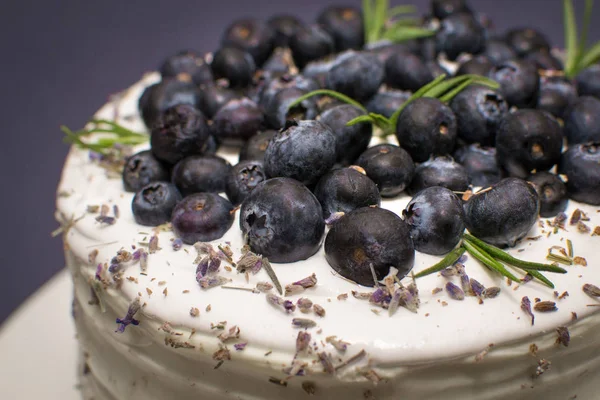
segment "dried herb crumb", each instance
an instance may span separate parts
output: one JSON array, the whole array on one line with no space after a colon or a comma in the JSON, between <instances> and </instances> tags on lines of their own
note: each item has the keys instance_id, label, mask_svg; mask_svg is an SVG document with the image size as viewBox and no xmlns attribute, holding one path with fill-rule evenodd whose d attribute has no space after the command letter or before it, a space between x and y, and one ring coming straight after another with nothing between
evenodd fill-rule
<instances>
[{"instance_id":1,"label":"dried herb crumb","mask_svg":"<svg viewBox=\"0 0 600 400\"><path fill-rule=\"evenodd\" d=\"M534 356L537 356L537 353L539 349L537 345L535 343L531 343L529 347L529 353Z\"/></svg>"},{"instance_id":2,"label":"dried herb crumb","mask_svg":"<svg viewBox=\"0 0 600 400\"><path fill-rule=\"evenodd\" d=\"M575 265L588 266L587 261L585 258L578 256L577 256L573 258L573 262Z\"/></svg>"},{"instance_id":3,"label":"dried herb crumb","mask_svg":"<svg viewBox=\"0 0 600 400\"><path fill-rule=\"evenodd\" d=\"M347 300L348 299L348 295L347 293L343 293L339 295L338 294L337 299L341 301L343 300Z\"/></svg>"},{"instance_id":4,"label":"dried herb crumb","mask_svg":"<svg viewBox=\"0 0 600 400\"><path fill-rule=\"evenodd\" d=\"M432 294L434 295L443 291L443 289L439 287L437 287L432 290Z\"/></svg>"},{"instance_id":5,"label":"dried herb crumb","mask_svg":"<svg viewBox=\"0 0 600 400\"><path fill-rule=\"evenodd\" d=\"M190 310L190 315L193 317L198 317L200 314L200 312L198 308L194 307L193 306Z\"/></svg>"},{"instance_id":6,"label":"dried herb crumb","mask_svg":"<svg viewBox=\"0 0 600 400\"><path fill-rule=\"evenodd\" d=\"M207 305L205 310L206 312L210 312L212 308L210 304L208 305Z\"/></svg>"},{"instance_id":7,"label":"dried herb crumb","mask_svg":"<svg viewBox=\"0 0 600 400\"><path fill-rule=\"evenodd\" d=\"M536 303L534 306L534 310L538 312L550 312L557 311L558 309L555 302L549 301L543 301Z\"/></svg>"},{"instance_id":8,"label":"dried herb crumb","mask_svg":"<svg viewBox=\"0 0 600 400\"><path fill-rule=\"evenodd\" d=\"M583 288L584 293L591 297L597 298L600 297L600 288L592 284L584 284L582 290Z\"/></svg>"},{"instance_id":9,"label":"dried herb crumb","mask_svg":"<svg viewBox=\"0 0 600 400\"><path fill-rule=\"evenodd\" d=\"M274 377L269 377L269 382L276 384L280 386L287 387L288 383L286 380L284 380Z\"/></svg>"},{"instance_id":10,"label":"dried herb crumb","mask_svg":"<svg viewBox=\"0 0 600 400\"><path fill-rule=\"evenodd\" d=\"M321 306L317 304L313 304L313 309L318 316L320 317L324 317L326 313L325 309Z\"/></svg>"},{"instance_id":11,"label":"dried herb crumb","mask_svg":"<svg viewBox=\"0 0 600 400\"><path fill-rule=\"evenodd\" d=\"M551 363L551 362L545 359L540 359L536 368L534 377L538 377L545 373L546 371L550 369Z\"/></svg>"},{"instance_id":12,"label":"dried herb crumb","mask_svg":"<svg viewBox=\"0 0 600 400\"><path fill-rule=\"evenodd\" d=\"M314 395L316 392L316 385L312 382L308 381L304 381L302 384L302 389L309 395Z\"/></svg>"},{"instance_id":13,"label":"dried herb crumb","mask_svg":"<svg viewBox=\"0 0 600 400\"><path fill-rule=\"evenodd\" d=\"M570 334L568 328L565 326L561 326L556 329L558 337L557 336L556 344L561 344L565 347L569 347L568 346L570 342Z\"/></svg>"},{"instance_id":14,"label":"dried herb crumb","mask_svg":"<svg viewBox=\"0 0 600 400\"><path fill-rule=\"evenodd\" d=\"M531 317L531 325L535 325L534 324L535 317L531 309L531 304L530 299L526 296L524 296L521 301L521 308L527 315Z\"/></svg>"}]
</instances>

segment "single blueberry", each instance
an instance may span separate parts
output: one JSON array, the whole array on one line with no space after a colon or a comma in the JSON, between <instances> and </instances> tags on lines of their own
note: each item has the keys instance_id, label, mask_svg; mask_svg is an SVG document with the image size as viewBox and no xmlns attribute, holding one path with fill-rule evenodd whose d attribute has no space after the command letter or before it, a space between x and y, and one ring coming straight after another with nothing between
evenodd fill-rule
<instances>
[{"instance_id":1,"label":"single blueberry","mask_svg":"<svg viewBox=\"0 0 600 400\"><path fill-rule=\"evenodd\" d=\"M324 232L325 226L322 214L321 206L316 198L306 187L296 180L288 178L273 178L259 183L250 193L242 203L240 210L240 226L246 242L253 252L263 255L271 261L279 263L290 263L307 259L319 250Z\"/></svg>"},{"instance_id":2,"label":"single blueberry","mask_svg":"<svg viewBox=\"0 0 600 400\"><path fill-rule=\"evenodd\" d=\"M233 225L235 209L232 204L226 199L215 193L196 193L186 197L178 203L173 210L171 220L173 231L185 244L192 245L197 242L206 242L216 240L222 237L229 229Z\"/></svg>"},{"instance_id":3,"label":"single blueberry","mask_svg":"<svg viewBox=\"0 0 600 400\"><path fill-rule=\"evenodd\" d=\"M336 137L328 126L320 122L311 120L303 121L289 121L284 128L275 135L269 143L264 157L265 171L269 177L286 177L295 179L307 185L312 185L334 165L337 158L336 147Z\"/></svg>"},{"instance_id":4,"label":"single blueberry","mask_svg":"<svg viewBox=\"0 0 600 400\"><path fill-rule=\"evenodd\" d=\"M482 54L479 54L461 63L460 64L455 74L457 76L470 74L473 75L487 76L493 67L494 63L488 59L488 57Z\"/></svg>"},{"instance_id":5,"label":"single blueberry","mask_svg":"<svg viewBox=\"0 0 600 400\"><path fill-rule=\"evenodd\" d=\"M290 87L279 90L275 95L271 97L268 103L265 107L265 117L268 125L274 129L279 129L283 128L288 120L309 120L315 118L318 113L317 105L315 97L308 98L290 109L289 105L301 96L307 93L307 91L296 87Z\"/></svg>"},{"instance_id":6,"label":"single blueberry","mask_svg":"<svg viewBox=\"0 0 600 400\"><path fill-rule=\"evenodd\" d=\"M176 205L181 199L181 195L175 186L167 182L152 182L137 191L132 200L132 212L135 220L138 224L146 226L157 226L166 223L170 221L172 211Z\"/></svg>"},{"instance_id":7,"label":"single blueberry","mask_svg":"<svg viewBox=\"0 0 600 400\"><path fill-rule=\"evenodd\" d=\"M390 118L396 110L400 108L412 94L411 92L392 89L387 89L377 93L367 102L365 106L369 112L377 113L386 117L386 118Z\"/></svg>"},{"instance_id":8,"label":"single blueberry","mask_svg":"<svg viewBox=\"0 0 600 400\"><path fill-rule=\"evenodd\" d=\"M534 225L538 217L540 206L539 197L533 186L520 178L506 178L489 188L476 193L464 205L466 226L470 233L482 240L499 247L514 247L517 241L525 236Z\"/></svg>"},{"instance_id":9,"label":"single blueberry","mask_svg":"<svg viewBox=\"0 0 600 400\"><path fill-rule=\"evenodd\" d=\"M495 66L489 73L488 77L498 82L500 86L499 91L503 96L509 105L521 108L534 107L537 102L539 91L539 76L538 71L535 65L529 61L513 59L501 63Z\"/></svg>"},{"instance_id":10,"label":"single blueberry","mask_svg":"<svg viewBox=\"0 0 600 400\"><path fill-rule=\"evenodd\" d=\"M564 130L567 141L570 145L589 142L590 141L600 141L600 99L590 96L582 96L578 98L566 112L564 122Z\"/></svg>"},{"instance_id":11,"label":"single blueberry","mask_svg":"<svg viewBox=\"0 0 600 400\"><path fill-rule=\"evenodd\" d=\"M493 64L499 64L508 60L516 58L516 52L503 40L496 38L492 38L487 41L486 48L481 55L485 55Z\"/></svg>"},{"instance_id":12,"label":"single blueberry","mask_svg":"<svg viewBox=\"0 0 600 400\"><path fill-rule=\"evenodd\" d=\"M230 88L246 88L251 84L256 68L255 62L250 54L235 47L223 47L215 52L211 64L213 74L216 79L222 78L227 79Z\"/></svg>"},{"instance_id":13,"label":"single blueberry","mask_svg":"<svg viewBox=\"0 0 600 400\"><path fill-rule=\"evenodd\" d=\"M331 35L318 25L306 25L299 28L294 36L290 38L289 44L296 66L301 69L305 67L310 62L324 57L334 52L335 43Z\"/></svg>"},{"instance_id":14,"label":"single blueberry","mask_svg":"<svg viewBox=\"0 0 600 400\"><path fill-rule=\"evenodd\" d=\"M433 155L442 155L451 153L454 149L457 135L457 124L455 115L449 107L437 99L423 97L414 100L405 107L399 117L396 127L396 136L402 148L406 149L415 162L423 162L427 160Z\"/></svg>"},{"instance_id":15,"label":"single blueberry","mask_svg":"<svg viewBox=\"0 0 600 400\"><path fill-rule=\"evenodd\" d=\"M285 14L283 15L276 15L270 18L267 23L275 33L275 45L278 47L287 47L291 38L295 35L297 31L303 24L297 17L292 15Z\"/></svg>"},{"instance_id":16,"label":"single blueberry","mask_svg":"<svg viewBox=\"0 0 600 400\"><path fill-rule=\"evenodd\" d=\"M207 118L212 119L219 109L230 101L241 97L237 92L220 84L210 84L201 86L198 107Z\"/></svg>"},{"instance_id":17,"label":"single blueberry","mask_svg":"<svg viewBox=\"0 0 600 400\"><path fill-rule=\"evenodd\" d=\"M318 82L311 78L306 77L302 75L293 75L283 74L285 75L272 77L272 79L267 80L264 85L258 93L258 101L261 106L267 107L277 93L283 89L294 88L309 92L320 89Z\"/></svg>"},{"instance_id":18,"label":"single blueberry","mask_svg":"<svg viewBox=\"0 0 600 400\"><path fill-rule=\"evenodd\" d=\"M257 66L261 66L269 57L274 49L276 36L275 31L265 22L255 19L241 19L235 21L228 26L225 31L222 38L221 43L223 47L236 47L250 54Z\"/></svg>"},{"instance_id":19,"label":"single blueberry","mask_svg":"<svg viewBox=\"0 0 600 400\"><path fill-rule=\"evenodd\" d=\"M527 177L527 181L533 184L536 191L540 199L540 216L544 218L551 218L566 210L568 203L567 189L565 183L556 175L552 173L544 171L540 171Z\"/></svg>"},{"instance_id":20,"label":"single blueberry","mask_svg":"<svg viewBox=\"0 0 600 400\"><path fill-rule=\"evenodd\" d=\"M357 170L356 167L351 167L333 170L324 175L319 181L315 188L314 193L322 206L324 218L328 218L333 214L339 212L347 213L361 207L375 206L379 206L381 202L381 197L376 185L366 174Z\"/></svg>"},{"instance_id":21,"label":"single blueberry","mask_svg":"<svg viewBox=\"0 0 600 400\"><path fill-rule=\"evenodd\" d=\"M372 137L372 125L369 123L360 123L350 126L346 126L346 123L355 118L365 114L364 112L350 104L341 104L328 109L320 115L319 121L329 127L332 131L336 138L336 145L337 161L343 164L351 164L366 150Z\"/></svg>"},{"instance_id":22,"label":"single blueberry","mask_svg":"<svg viewBox=\"0 0 600 400\"><path fill-rule=\"evenodd\" d=\"M543 111L527 109L522 109L508 114L498 128L496 139L497 159L500 166L512 176L524 179L534 170L541 171L547 171L559 162L563 143L563 134L561 126L555 118Z\"/></svg>"},{"instance_id":23,"label":"single blueberry","mask_svg":"<svg viewBox=\"0 0 600 400\"><path fill-rule=\"evenodd\" d=\"M440 27L436 35L436 45L438 53L445 53L448 59L452 61L456 60L460 54L466 53L469 54L477 54L485 50L486 32L479 22L471 13L462 12L449 15L440 22Z\"/></svg>"},{"instance_id":24,"label":"single blueberry","mask_svg":"<svg viewBox=\"0 0 600 400\"><path fill-rule=\"evenodd\" d=\"M388 59L392 56L398 53L409 53L418 54L420 47L419 45L415 45L416 42L407 41L399 43L395 43L386 39L375 42L369 43L365 46L363 51L375 55L382 64L385 65Z\"/></svg>"},{"instance_id":25,"label":"single blueberry","mask_svg":"<svg viewBox=\"0 0 600 400\"><path fill-rule=\"evenodd\" d=\"M227 178L231 170L231 164L222 158L214 155L206 155L202 156L194 155L185 158L178 162L173 169L172 174L172 183L176 185L184 197L194 193L203 192L220 193L225 192Z\"/></svg>"},{"instance_id":26,"label":"single blueberry","mask_svg":"<svg viewBox=\"0 0 600 400\"><path fill-rule=\"evenodd\" d=\"M227 178L225 191L228 198L232 203L234 205L239 205L260 182L266 180L266 175L262 161L252 160L242 161L231 168Z\"/></svg>"},{"instance_id":27,"label":"single blueberry","mask_svg":"<svg viewBox=\"0 0 600 400\"><path fill-rule=\"evenodd\" d=\"M570 147L567 151L562 154L560 162L558 166L558 173L563 174L567 176L567 191L571 199L581 202L594 205L600 205L600 142L592 142L585 144L578 144Z\"/></svg>"},{"instance_id":28,"label":"single blueberry","mask_svg":"<svg viewBox=\"0 0 600 400\"><path fill-rule=\"evenodd\" d=\"M326 84L327 88L344 94L360 103L364 102L373 96L378 90L384 78L384 69L382 65L375 56L364 53L354 52L350 55L337 60L329 71L326 78Z\"/></svg>"},{"instance_id":29,"label":"single blueberry","mask_svg":"<svg viewBox=\"0 0 600 400\"><path fill-rule=\"evenodd\" d=\"M431 0L431 8L432 14L435 18L439 19L443 19L451 15L462 12L470 12L470 9L468 5L466 0Z\"/></svg>"},{"instance_id":30,"label":"single blueberry","mask_svg":"<svg viewBox=\"0 0 600 400\"><path fill-rule=\"evenodd\" d=\"M127 158L123 167L122 178L125 190L128 192L136 192L150 183L156 181L169 181L170 173L168 169L165 165L155 158L150 150L143 150Z\"/></svg>"},{"instance_id":31,"label":"single blueberry","mask_svg":"<svg viewBox=\"0 0 600 400\"><path fill-rule=\"evenodd\" d=\"M160 114L157 122L151 132L150 141L153 155L158 159L168 164L173 164L190 155L197 154L203 154L208 149L209 145L210 132L204 115L198 110L191 105L181 104L168 109Z\"/></svg>"},{"instance_id":32,"label":"single blueberry","mask_svg":"<svg viewBox=\"0 0 600 400\"><path fill-rule=\"evenodd\" d=\"M160 72L163 79L167 78L180 76L182 74L189 76L195 85L201 85L207 83L212 82L213 78L211 68L201 55L194 51L188 50L184 50L169 57L163 62L159 69Z\"/></svg>"},{"instance_id":33,"label":"single blueberry","mask_svg":"<svg viewBox=\"0 0 600 400\"><path fill-rule=\"evenodd\" d=\"M410 201L402 213L403 218L408 226L415 249L420 252L433 255L443 255L454 249L462 237L465 227L465 217L461 199L449 189L438 186L432 186L419 191Z\"/></svg>"},{"instance_id":34,"label":"single blueberry","mask_svg":"<svg viewBox=\"0 0 600 400\"><path fill-rule=\"evenodd\" d=\"M402 148L398 146L390 144L381 144L369 148L359 156L356 163L366 171L368 177L376 183L382 197L394 197L403 192L413 179L415 167L412 159L408 152Z\"/></svg>"},{"instance_id":35,"label":"single blueberry","mask_svg":"<svg viewBox=\"0 0 600 400\"><path fill-rule=\"evenodd\" d=\"M146 88L139 99L138 107L143 120L148 129L153 129L160 115L168 109L180 104L186 104L194 107L198 107L200 100L200 92L197 86L190 80L180 76L175 78L166 78L161 81Z\"/></svg>"},{"instance_id":36,"label":"single blueberry","mask_svg":"<svg viewBox=\"0 0 600 400\"><path fill-rule=\"evenodd\" d=\"M264 130L266 131L259 132L254 135L247 141L244 144L240 149L238 162L247 160L251 160L264 161L264 154L268 146L269 142L272 138L278 131L272 130Z\"/></svg>"},{"instance_id":37,"label":"single blueberry","mask_svg":"<svg viewBox=\"0 0 600 400\"><path fill-rule=\"evenodd\" d=\"M496 158L496 149L493 147L483 147L476 143L468 146L463 146L456 150L453 156L455 160L463 166L466 170L470 184L476 187L485 187L490 186L498 182L502 179L502 173Z\"/></svg>"},{"instance_id":38,"label":"single blueberry","mask_svg":"<svg viewBox=\"0 0 600 400\"><path fill-rule=\"evenodd\" d=\"M594 96L600 100L600 64L595 64L585 69L578 74L575 78L579 95L584 96Z\"/></svg>"},{"instance_id":39,"label":"single blueberry","mask_svg":"<svg viewBox=\"0 0 600 400\"><path fill-rule=\"evenodd\" d=\"M550 52L546 50L538 50L527 54L524 59L533 63L540 70L561 71L564 69L563 63Z\"/></svg>"},{"instance_id":40,"label":"single blueberry","mask_svg":"<svg viewBox=\"0 0 600 400\"><path fill-rule=\"evenodd\" d=\"M364 36L363 17L361 11L353 7L341 6L329 6L320 13L317 18L317 23L330 34L334 41L335 51L339 52L351 49L361 49L364 44Z\"/></svg>"},{"instance_id":41,"label":"single blueberry","mask_svg":"<svg viewBox=\"0 0 600 400\"><path fill-rule=\"evenodd\" d=\"M262 109L253 101L245 97L244 98L232 100L227 103L217 111L212 120L211 130L219 142L226 143L232 143L237 144L242 143L257 133L263 124L264 116Z\"/></svg>"},{"instance_id":42,"label":"single blueberry","mask_svg":"<svg viewBox=\"0 0 600 400\"><path fill-rule=\"evenodd\" d=\"M333 224L326 237L324 246L326 260L333 269L342 276L361 285L371 287L375 286L373 270L378 281L388 275L391 266L398 270L397 276L400 280L409 273L414 264L415 253L408 227L404 221L391 211L376 207L363 207L346 214Z\"/></svg>"},{"instance_id":43,"label":"single blueberry","mask_svg":"<svg viewBox=\"0 0 600 400\"><path fill-rule=\"evenodd\" d=\"M276 48L272 54L265 62L259 72L264 75L268 73L272 74L272 76L279 76L287 74L290 74L294 67L293 58L292 60L291 51L287 48ZM255 75L255 80L257 78Z\"/></svg>"},{"instance_id":44,"label":"single blueberry","mask_svg":"<svg viewBox=\"0 0 600 400\"><path fill-rule=\"evenodd\" d=\"M557 76L542 76L540 80L540 91L536 109L547 111L558 118L564 119L567 110L577 101L578 95L575 86L568 80L563 77Z\"/></svg>"},{"instance_id":45,"label":"single blueberry","mask_svg":"<svg viewBox=\"0 0 600 400\"><path fill-rule=\"evenodd\" d=\"M429 187L436 186L447 188L453 191L462 192L466 191L469 186L469 180L467 171L465 167L455 161L449 156L439 156L418 165L415 169L414 176L407 190L409 194L413 195L422 190Z\"/></svg>"},{"instance_id":46,"label":"single blueberry","mask_svg":"<svg viewBox=\"0 0 600 400\"><path fill-rule=\"evenodd\" d=\"M513 49L519 57L523 57L530 53L540 50L550 51L550 45L546 37L540 32L531 28L517 28L506 33L505 40Z\"/></svg>"},{"instance_id":47,"label":"single blueberry","mask_svg":"<svg viewBox=\"0 0 600 400\"><path fill-rule=\"evenodd\" d=\"M416 91L417 90L434 79L433 74L424 61L418 56L412 53L404 51L393 54L387 60L385 64L385 82L392 87L404 90Z\"/></svg>"}]
</instances>

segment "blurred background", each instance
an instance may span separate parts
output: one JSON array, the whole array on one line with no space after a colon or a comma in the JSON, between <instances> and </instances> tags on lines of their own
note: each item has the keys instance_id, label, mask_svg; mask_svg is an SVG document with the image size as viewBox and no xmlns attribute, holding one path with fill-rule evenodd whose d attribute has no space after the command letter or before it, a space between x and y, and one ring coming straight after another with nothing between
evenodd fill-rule
<instances>
[{"instance_id":1,"label":"blurred background","mask_svg":"<svg viewBox=\"0 0 600 400\"><path fill-rule=\"evenodd\" d=\"M267 18L273 14L292 13L307 22L312 22L323 8L330 4L360 5L360 1L352 0L325 1L321 0L220 0L216 1L186 0L104 0L100 1L64 0L51 1L24 0L3 2L0 8L1 89L0 94L1 125L0 166L4 184L0 197L0 208L3 212L0 234L0 267L2 272L0 296L0 324L4 321L23 301L64 266L61 239L49 236L58 226L54 219L56 188L68 147L61 142L60 124L79 129L110 96L138 80L144 72L155 69L164 58L182 49L192 49L204 52L216 50L225 26L235 18L248 17ZM499 35L510 28L526 26L542 30L554 46L563 46L562 0L470 0L472 8L490 16ZM413 3L423 15L429 8L429 0L392 1L392 5ZM593 24L589 39L600 40L600 24ZM596 4L592 21L600 22L600 4ZM575 6L581 11L584 0L574 0Z\"/></svg>"}]
</instances>

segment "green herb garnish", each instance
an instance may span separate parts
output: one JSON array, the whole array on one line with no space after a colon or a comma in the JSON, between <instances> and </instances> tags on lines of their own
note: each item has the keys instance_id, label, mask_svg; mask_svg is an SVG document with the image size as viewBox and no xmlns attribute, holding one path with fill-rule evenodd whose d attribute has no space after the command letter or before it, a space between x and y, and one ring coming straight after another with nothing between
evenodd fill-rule
<instances>
[{"instance_id":1,"label":"green herb garnish","mask_svg":"<svg viewBox=\"0 0 600 400\"><path fill-rule=\"evenodd\" d=\"M409 5L402 5L390 8L389 5L389 0L363 0L362 5L364 30L365 32L365 43L373 43L382 40L389 40L393 42L400 42L427 37L434 35L435 31L417 26L419 21L412 17L405 17L409 14L413 14L417 11L415 6Z\"/></svg>"},{"instance_id":2,"label":"green herb garnish","mask_svg":"<svg viewBox=\"0 0 600 400\"><path fill-rule=\"evenodd\" d=\"M438 272L452 265L458 261L466 249L464 247L460 246L450 252L440 261L434 265L414 275L415 278L419 278L433 273Z\"/></svg>"},{"instance_id":3,"label":"green herb garnish","mask_svg":"<svg viewBox=\"0 0 600 400\"><path fill-rule=\"evenodd\" d=\"M588 47L588 34L591 22L593 4L593 0L585 0L585 5L583 21L583 27L578 38L578 29L572 0L563 0L564 25L564 29L566 53L566 61L564 71L566 77L573 78L586 68L600 61L600 41L599 41Z\"/></svg>"},{"instance_id":4,"label":"green herb garnish","mask_svg":"<svg viewBox=\"0 0 600 400\"><path fill-rule=\"evenodd\" d=\"M78 147L87 149L105 155L109 154L112 149L117 145L131 146L146 143L149 139L147 134L132 131L112 121L101 119L93 119L87 125L88 127L74 132L64 125L60 128L65 134L63 140L65 143L72 144ZM99 138L94 142L87 142L81 139L94 134L101 134Z\"/></svg>"}]
</instances>

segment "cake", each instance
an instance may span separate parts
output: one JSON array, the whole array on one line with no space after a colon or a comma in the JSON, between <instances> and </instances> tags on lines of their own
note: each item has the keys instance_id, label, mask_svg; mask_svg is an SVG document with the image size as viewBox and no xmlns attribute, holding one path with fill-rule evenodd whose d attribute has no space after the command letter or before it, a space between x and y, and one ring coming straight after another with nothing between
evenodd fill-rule
<instances>
[{"instance_id":1,"label":"cake","mask_svg":"<svg viewBox=\"0 0 600 400\"><path fill-rule=\"evenodd\" d=\"M226 235L208 243L182 244L167 224L149 228L136 223L131 207L134 193L124 191L119 172L90 152L73 145L67 157L58 190L56 218L62 224L66 263L74 283L73 313L80 345L79 375L83 398L99 400L176 399L403 399L407 400L588 399L596 398L600 366L600 345L596 331L600 326L600 275L595 266L600 234L600 208L571 200L560 218L540 218L518 244L506 251L528 261L545 262L550 250L567 260L566 274L547 274L555 285L553 290L536 280L513 282L486 268L470 255L459 259L470 280L464 297L452 292L450 282L461 288L461 276L454 267L416 279L409 274L401 280L414 298L400 307L383 307L372 298L377 289L361 286L335 273L326 260L323 246L311 257L291 263L270 265L263 258L261 267L239 271L239 260L249 253L255 267L261 257L248 251L239 228L239 211ZM144 90L161 79L159 72L149 73L98 111L94 118L113 121L136 132L148 131L137 107ZM220 266L212 280L198 280L196 268L207 256L220 258ZM411 197L405 194L382 200L381 207L401 215ZM416 252L412 272L417 273L440 261L441 257ZM237 164L237 149L224 146L217 153L232 164ZM144 142L131 150L135 152L149 148Z\"/></svg>"}]
</instances>

